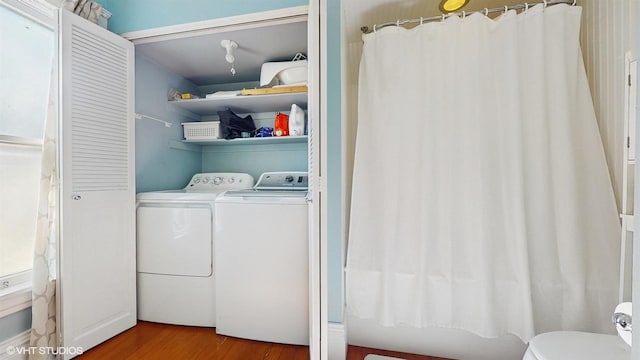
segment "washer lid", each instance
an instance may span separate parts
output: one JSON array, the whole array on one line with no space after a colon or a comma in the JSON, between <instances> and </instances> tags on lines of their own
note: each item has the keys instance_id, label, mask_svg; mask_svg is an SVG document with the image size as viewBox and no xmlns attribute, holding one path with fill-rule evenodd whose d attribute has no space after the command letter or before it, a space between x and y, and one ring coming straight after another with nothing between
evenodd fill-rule
<instances>
[{"instance_id":1,"label":"washer lid","mask_svg":"<svg viewBox=\"0 0 640 360\"><path fill-rule=\"evenodd\" d=\"M185 190L181 189L177 190L160 191L140 193L135 196L138 201L214 201L221 192L199 191Z\"/></svg>"},{"instance_id":2,"label":"washer lid","mask_svg":"<svg viewBox=\"0 0 640 360\"><path fill-rule=\"evenodd\" d=\"M538 335L529 342L529 351L539 360L600 360L604 359L611 360L630 360L631 356L630 347L624 343L622 339L615 335L610 335L570 331L557 331Z\"/></svg>"}]
</instances>

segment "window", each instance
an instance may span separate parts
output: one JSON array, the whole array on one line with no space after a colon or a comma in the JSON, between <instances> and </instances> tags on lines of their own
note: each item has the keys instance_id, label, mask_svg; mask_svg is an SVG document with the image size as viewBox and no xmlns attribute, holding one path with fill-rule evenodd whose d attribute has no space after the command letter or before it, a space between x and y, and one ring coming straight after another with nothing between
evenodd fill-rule
<instances>
[{"instance_id":1,"label":"window","mask_svg":"<svg viewBox=\"0 0 640 360\"><path fill-rule=\"evenodd\" d=\"M40 174L41 146L49 94L49 87L54 44L54 35L51 29L7 7L0 0L0 177L0 290L30 281L29 271L33 260L33 245L35 236Z\"/></svg>"}]
</instances>

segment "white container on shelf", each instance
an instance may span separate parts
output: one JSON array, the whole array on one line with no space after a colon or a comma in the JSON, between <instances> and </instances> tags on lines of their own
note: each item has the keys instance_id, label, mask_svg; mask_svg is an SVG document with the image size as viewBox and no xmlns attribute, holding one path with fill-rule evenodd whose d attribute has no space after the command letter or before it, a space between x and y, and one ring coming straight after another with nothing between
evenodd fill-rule
<instances>
[{"instance_id":1,"label":"white container on shelf","mask_svg":"<svg viewBox=\"0 0 640 360\"><path fill-rule=\"evenodd\" d=\"M185 140L212 140L220 138L220 121L212 121L210 122L196 122L182 123L184 130L184 136Z\"/></svg>"},{"instance_id":2,"label":"white container on shelf","mask_svg":"<svg viewBox=\"0 0 640 360\"><path fill-rule=\"evenodd\" d=\"M288 125L289 129L289 136L300 136L304 135L305 123L305 115L304 111L300 107L293 103L290 112Z\"/></svg>"},{"instance_id":3,"label":"white container on shelf","mask_svg":"<svg viewBox=\"0 0 640 360\"><path fill-rule=\"evenodd\" d=\"M273 62L269 62L262 64L261 71L260 86L266 86L274 83L274 78L277 79L277 84L282 85L307 84L308 68L307 60L299 60L297 61Z\"/></svg>"}]
</instances>

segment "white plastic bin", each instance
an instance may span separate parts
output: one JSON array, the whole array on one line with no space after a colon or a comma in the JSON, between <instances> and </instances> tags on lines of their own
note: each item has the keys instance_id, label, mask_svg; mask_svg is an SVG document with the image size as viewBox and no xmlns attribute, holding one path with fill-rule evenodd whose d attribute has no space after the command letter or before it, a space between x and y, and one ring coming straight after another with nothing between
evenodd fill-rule
<instances>
[{"instance_id":1,"label":"white plastic bin","mask_svg":"<svg viewBox=\"0 0 640 360\"><path fill-rule=\"evenodd\" d=\"M185 140L212 140L220 138L220 121L213 121L211 122L198 122L182 123L184 130L184 136Z\"/></svg>"}]
</instances>

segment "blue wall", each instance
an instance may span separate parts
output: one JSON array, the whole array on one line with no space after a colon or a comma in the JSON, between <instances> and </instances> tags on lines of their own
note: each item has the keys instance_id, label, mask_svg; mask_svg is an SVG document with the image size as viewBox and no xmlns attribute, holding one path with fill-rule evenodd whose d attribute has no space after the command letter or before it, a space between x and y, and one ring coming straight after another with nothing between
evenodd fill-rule
<instances>
[{"instance_id":1,"label":"blue wall","mask_svg":"<svg viewBox=\"0 0 640 360\"><path fill-rule=\"evenodd\" d=\"M298 144L250 145L233 145L211 146L203 147L203 172L247 172L253 176L256 181L262 173L269 171L307 171L307 143L300 143Z\"/></svg>"},{"instance_id":2,"label":"blue wall","mask_svg":"<svg viewBox=\"0 0 640 360\"><path fill-rule=\"evenodd\" d=\"M140 55L136 55L136 77L135 81L136 91L136 113L148 115L166 121L174 123L171 128L167 128L161 123L147 119L136 120L136 192L183 188L194 173L200 172L202 161L201 151L199 146L180 143L183 138L182 122L200 121L199 117L171 105L168 101L168 88L171 87L181 92L199 93L197 87L179 76L156 64Z\"/></svg>"},{"instance_id":3,"label":"blue wall","mask_svg":"<svg viewBox=\"0 0 640 360\"><path fill-rule=\"evenodd\" d=\"M307 0L243 0L237 1L229 0L225 1L197 0L185 0L181 1L171 0L103 0L99 1L112 13L108 28L113 32L120 33L153 28L205 20L215 18L220 18L264 11L309 4Z\"/></svg>"}]
</instances>

